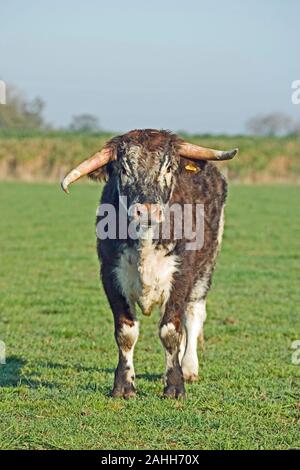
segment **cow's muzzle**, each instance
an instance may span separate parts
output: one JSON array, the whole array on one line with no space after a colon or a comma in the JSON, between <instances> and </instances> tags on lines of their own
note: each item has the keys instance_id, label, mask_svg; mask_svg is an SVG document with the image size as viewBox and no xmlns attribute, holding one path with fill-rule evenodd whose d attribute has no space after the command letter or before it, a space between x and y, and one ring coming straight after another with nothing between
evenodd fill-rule
<instances>
[{"instance_id":1,"label":"cow's muzzle","mask_svg":"<svg viewBox=\"0 0 300 470\"><path fill-rule=\"evenodd\" d=\"M159 204L154 204L148 203L144 204L136 203L129 208L128 213L130 219L144 226L148 226L152 224L156 224L160 223L164 221L164 212L163 207Z\"/></svg>"}]
</instances>

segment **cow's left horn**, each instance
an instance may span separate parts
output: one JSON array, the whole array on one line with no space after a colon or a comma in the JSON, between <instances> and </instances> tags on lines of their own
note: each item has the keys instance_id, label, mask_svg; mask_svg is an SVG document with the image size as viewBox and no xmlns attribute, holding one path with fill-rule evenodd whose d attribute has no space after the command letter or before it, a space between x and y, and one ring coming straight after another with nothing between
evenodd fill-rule
<instances>
[{"instance_id":1,"label":"cow's left horn","mask_svg":"<svg viewBox=\"0 0 300 470\"><path fill-rule=\"evenodd\" d=\"M76 181L83 176L88 174L105 165L116 158L113 150L109 147L105 147L105 148L98 152L88 159L84 161L80 164L74 169L69 172L62 181L61 184L62 189L67 193L69 192L68 187L70 184Z\"/></svg>"},{"instance_id":2,"label":"cow's left horn","mask_svg":"<svg viewBox=\"0 0 300 470\"><path fill-rule=\"evenodd\" d=\"M203 147L186 142L182 142L179 147L179 154L183 157L198 160L211 160L218 161L229 160L233 158L238 152L238 148L228 151L221 151Z\"/></svg>"}]
</instances>

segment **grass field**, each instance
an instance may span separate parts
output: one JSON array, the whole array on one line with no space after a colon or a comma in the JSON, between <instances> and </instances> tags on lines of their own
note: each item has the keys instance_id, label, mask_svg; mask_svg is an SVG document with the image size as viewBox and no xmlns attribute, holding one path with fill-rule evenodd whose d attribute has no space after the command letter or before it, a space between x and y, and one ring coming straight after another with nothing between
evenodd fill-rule
<instances>
[{"instance_id":1,"label":"grass field","mask_svg":"<svg viewBox=\"0 0 300 470\"><path fill-rule=\"evenodd\" d=\"M136 365L138 396L132 401L114 400L109 397L117 355L113 334L112 316L98 280L98 265L95 252L94 217L100 190L97 185L79 185L72 189L69 198L61 192L58 185L15 183L0 183L1 230L0 235L0 339L6 343L7 365L0 365L0 449L210 449L279 449L300 448L300 366L292 364L291 342L300 338L299 303L299 245L300 189L296 186L231 186L227 210L227 221L223 247L209 297L205 355L201 359L202 371L199 383L187 387L188 397L186 401L163 400L161 375L164 368L164 357L157 333L158 314L141 319L141 334L136 350Z\"/></svg>"}]
</instances>

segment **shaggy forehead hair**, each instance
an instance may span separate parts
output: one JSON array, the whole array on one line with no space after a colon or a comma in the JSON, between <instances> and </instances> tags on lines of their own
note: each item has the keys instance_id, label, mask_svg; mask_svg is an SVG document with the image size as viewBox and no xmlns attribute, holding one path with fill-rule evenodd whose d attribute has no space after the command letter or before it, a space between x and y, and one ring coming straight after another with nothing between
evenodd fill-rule
<instances>
[{"instance_id":1,"label":"shaggy forehead hair","mask_svg":"<svg viewBox=\"0 0 300 470\"><path fill-rule=\"evenodd\" d=\"M160 131L149 129L144 130L135 130L111 140L108 145L114 145L116 149L118 159L131 165L133 168L137 165L146 169L150 170L156 162L161 164L167 161L176 161L178 146L181 141L177 136L167 131Z\"/></svg>"},{"instance_id":2,"label":"shaggy forehead hair","mask_svg":"<svg viewBox=\"0 0 300 470\"><path fill-rule=\"evenodd\" d=\"M144 130L137 130L116 138L115 144L116 146L117 162L115 165L115 171L121 176L118 184L119 190L133 202L152 202L160 200L166 202L170 198L174 185L174 175L178 167L179 159L177 148L180 139L176 136L166 131Z\"/></svg>"},{"instance_id":3,"label":"shaggy forehead hair","mask_svg":"<svg viewBox=\"0 0 300 470\"><path fill-rule=\"evenodd\" d=\"M149 129L143 130L134 130L125 134L113 138L106 143L105 147L112 149L117 157L117 162L111 162L105 167L100 168L89 174L90 178L96 180L107 179L108 175L112 176L121 171L123 165L127 171L128 170L135 174L146 174L149 176L162 172L168 165L172 165L172 172L175 172L180 162L180 158L178 152L178 148L182 141L179 137L172 133L164 130L160 131Z\"/></svg>"}]
</instances>

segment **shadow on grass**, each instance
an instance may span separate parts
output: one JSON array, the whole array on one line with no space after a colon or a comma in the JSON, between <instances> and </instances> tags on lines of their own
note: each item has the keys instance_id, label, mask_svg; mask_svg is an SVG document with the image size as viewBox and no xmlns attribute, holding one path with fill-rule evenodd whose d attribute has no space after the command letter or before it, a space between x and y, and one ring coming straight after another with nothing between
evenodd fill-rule
<instances>
[{"instance_id":1,"label":"shadow on grass","mask_svg":"<svg viewBox=\"0 0 300 470\"><path fill-rule=\"evenodd\" d=\"M72 369L77 371L78 372L96 372L103 373L107 374L114 373L115 369L113 368L107 368L91 367L87 367L80 364L61 363L47 362L42 362L44 363L40 363L40 365L46 368L53 369Z\"/></svg>"},{"instance_id":2,"label":"shadow on grass","mask_svg":"<svg viewBox=\"0 0 300 470\"><path fill-rule=\"evenodd\" d=\"M30 388L34 389L42 387L51 388L58 388L58 385L54 383L45 382L34 380L32 380L30 376L28 377L22 372L22 368L26 365L26 361L22 358L15 356L11 356L6 359L6 364L0 365L0 387L18 387L24 385Z\"/></svg>"},{"instance_id":3,"label":"shadow on grass","mask_svg":"<svg viewBox=\"0 0 300 470\"><path fill-rule=\"evenodd\" d=\"M0 387L15 387L19 385L21 378L21 369L26 363L26 361L16 356L12 356L6 359L6 364L0 365Z\"/></svg>"},{"instance_id":4,"label":"shadow on grass","mask_svg":"<svg viewBox=\"0 0 300 470\"><path fill-rule=\"evenodd\" d=\"M114 374L116 368L109 368L89 367L83 366L80 364L69 364L48 362L43 364L44 367L55 369L73 369L79 372L97 372L107 374ZM163 378L163 374L141 373L143 374L136 374L136 378L152 382L159 381Z\"/></svg>"},{"instance_id":5,"label":"shadow on grass","mask_svg":"<svg viewBox=\"0 0 300 470\"><path fill-rule=\"evenodd\" d=\"M26 374L27 370L23 371L26 365L26 360L17 356L11 356L6 359L6 364L0 366L0 388L14 388L22 386L28 387L30 389L46 388L51 389L58 389L62 387L59 384L46 382L33 379L30 373ZM41 364L43 367L51 369L73 369L79 372L98 372L104 374L114 374L115 368L86 367L79 364L68 364L60 363L46 362ZM87 381L87 383L83 386L79 386L80 389L95 393L100 393L107 397L111 396L111 384L99 385L96 383ZM152 382L160 381L162 377L160 374L155 374L143 373L137 375L135 378Z\"/></svg>"},{"instance_id":6,"label":"shadow on grass","mask_svg":"<svg viewBox=\"0 0 300 470\"><path fill-rule=\"evenodd\" d=\"M141 379L152 382L161 381L163 377L163 375L161 374L155 374L145 373L143 374L137 374L136 377L137 379Z\"/></svg>"}]
</instances>

